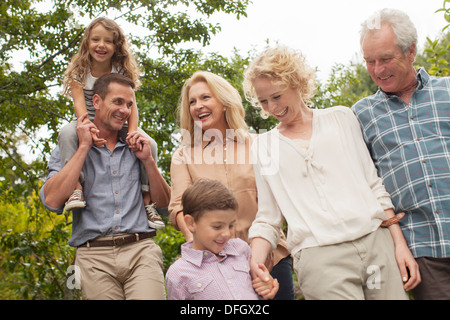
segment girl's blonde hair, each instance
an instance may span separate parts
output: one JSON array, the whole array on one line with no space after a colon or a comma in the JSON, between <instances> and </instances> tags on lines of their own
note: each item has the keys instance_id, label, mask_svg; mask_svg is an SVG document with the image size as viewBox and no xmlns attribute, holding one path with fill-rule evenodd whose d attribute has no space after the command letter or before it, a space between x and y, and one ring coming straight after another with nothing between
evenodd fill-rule
<instances>
[{"instance_id":1,"label":"girl's blonde hair","mask_svg":"<svg viewBox=\"0 0 450 320\"><path fill-rule=\"evenodd\" d=\"M315 71L307 65L304 57L301 52L296 51L284 46L279 46L272 48L268 48L251 62L244 74L243 86L245 97L253 106L261 109L261 114L265 119L268 115L262 108L258 100L253 83L258 78L267 78L274 84L297 90L306 104L310 104L315 93L316 88L315 75Z\"/></svg>"},{"instance_id":2,"label":"girl's blonde hair","mask_svg":"<svg viewBox=\"0 0 450 320\"><path fill-rule=\"evenodd\" d=\"M121 74L123 74L131 79L136 85L136 90L140 84L139 78L140 74L139 66L129 47L127 40L121 28L115 21L105 17L101 17L92 21L86 29L84 34L81 40L78 52L73 57L69 66L65 72L63 81L64 91L65 94L69 94L71 83L75 80L81 84L83 88L85 84L85 78L92 66L92 60L89 51L89 41L92 29L99 24L103 26L107 30L113 32L114 36L115 53L113 55L111 59L111 64L117 68Z\"/></svg>"},{"instance_id":3,"label":"girl's blonde hair","mask_svg":"<svg viewBox=\"0 0 450 320\"><path fill-rule=\"evenodd\" d=\"M243 138L248 131L247 125L244 119L245 117L245 113L242 102L242 99L238 91L225 79L217 75L207 71L197 71L187 80L183 86L179 102L178 109L180 124L180 128L187 131L190 135L191 140L190 143L194 143L194 121L190 113L189 95L189 91L194 84L201 82L205 82L208 86L216 98L226 107L225 118L228 125L239 137Z\"/></svg>"}]
</instances>

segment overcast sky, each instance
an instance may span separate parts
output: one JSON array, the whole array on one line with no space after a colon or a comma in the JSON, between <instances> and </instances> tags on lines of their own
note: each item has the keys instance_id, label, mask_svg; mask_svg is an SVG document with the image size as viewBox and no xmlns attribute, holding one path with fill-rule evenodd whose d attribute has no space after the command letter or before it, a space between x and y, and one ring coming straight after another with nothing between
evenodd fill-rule
<instances>
[{"instance_id":1,"label":"overcast sky","mask_svg":"<svg viewBox=\"0 0 450 320\"><path fill-rule=\"evenodd\" d=\"M224 14L216 14L211 17L211 23L220 23L222 31L212 39L211 44L208 48L202 50L218 52L225 56L231 56L234 47L238 49L243 56L254 47L260 52L265 46L268 38L272 44L277 42L302 51L306 57L310 65L319 69L317 76L319 80L327 80L332 66L337 63L348 64L351 60L360 59L359 34L360 24L374 12L385 7L398 8L408 13L418 30L420 47L425 42L427 36L434 39L439 35L442 29L446 24L442 13L433 13L442 6L444 0L322 0L316 1L306 0L253 0L254 3L249 6L247 10L248 17L238 20L234 17ZM15 63L20 64L26 57L22 59L15 56ZM29 154L29 147L23 147L24 153ZM126 25L120 21L119 22L126 30ZM89 24L88 20L82 23Z\"/></svg>"},{"instance_id":2,"label":"overcast sky","mask_svg":"<svg viewBox=\"0 0 450 320\"><path fill-rule=\"evenodd\" d=\"M378 10L387 7L403 10L408 14L417 28L419 40L419 51L423 46L427 37L434 39L438 37L446 23L442 12L435 13L443 4L444 0L320 0L316 1L306 0L253 0L246 11L248 16L237 20L235 16L222 13L212 15L208 22L220 24L222 31L213 37L210 46L206 48L201 48L200 44L185 44L201 50L218 52L225 56L230 56L236 47L244 57L253 47L259 52L265 48L267 39L272 44L279 43L302 51L310 65L318 69L317 78L322 81L327 79L333 65L337 63L342 63L346 64L353 60L361 61L359 42L359 32L361 23L373 13ZM135 27L120 19L118 22L126 32L135 32ZM90 22L87 16L79 20L87 26ZM41 5L44 9L49 5L44 1ZM25 59L17 59L16 64L21 62ZM114 14L110 18L115 19Z\"/></svg>"},{"instance_id":3,"label":"overcast sky","mask_svg":"<svg viewBox=\"0 0 450 320\"><path fill-rule=\"evenodd\" d=\"M418 30L419 46L423 47L426 37L436 38L446 24L443 14L434 12L443 6L443 0L324 0L317 1L293 0L254 0L247 10L248 17L240 20L225 14L214 15L210 21L220 23L223 31L214 37L208 50L217 51L226 56L230 55L234 46L244 55L255 46L258 52L265 48L266 38L273 44L277 42L301 50L310 65L319 69L318 79L326 79L334 63L347 63L352 60L360 59L359 36L360 24L375 11L387 7L403 10L409 15Z\"/></svg>"}]
</instances>

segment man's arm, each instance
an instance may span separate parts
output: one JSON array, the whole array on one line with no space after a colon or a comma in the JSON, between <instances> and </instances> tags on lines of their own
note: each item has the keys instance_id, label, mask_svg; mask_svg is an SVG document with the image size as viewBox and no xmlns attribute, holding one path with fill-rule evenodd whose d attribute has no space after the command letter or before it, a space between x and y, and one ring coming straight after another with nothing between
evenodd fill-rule
<instances>
[{"instance_id":1,"label":"man's arm","mask_svg":"<svg viewBox=\"0 0 450 320\"><path fill-rule=\"evenodd\" d=\"M418 265L409 249L400 227L397 223L388 226L388 227L394 242L395 250L395 255L400 271L404 285L404 289L408 291L413 289L421 282L421 278ZM386 209L385 212L388 219L396 216L392 209Z\"/></svg>"},{"instance_id":2,"label":"man's arm","mask_svg":"<svg viewBox=\"0 0 450 320\"><path fill-rule=\"evenodd\" d=\"M161 208L168 207L170 199L171 191L169 186L162 176L152 156L150 142L147 138L137 131L128 134L128 138L136 140L136 145L140 147L136 150L134 150L136 157L143 163L147 173L149 181L151 198L153 203L155 203L156 207Z\"/></svg>"},{"instance_id":3,"label":"man's arm","mask_svg":"<svg viewBox=\"0 0 450 320\"><path fill-rule=\"evenodd\" d=\"M150 191L152 202L154 202L156 206L160 208L167 207L169 204L171 192L169 186L162 176L156 165L154 158L150 156L148 160L143 162L149 179Z\"/></svg>"},{"instance_id":4,"label":"man's arm","mask_svg":"<svg viewBox=\"0 0 450 320\"><path fill-rule=\"evenodd\" d=\"M271 243L265 239L260 237L252 239L250 244L252 255L251 253L250 265L252 278L254 279L258 278L258 277L264 281L268 281L269 279L261 269L258 265L264 265L272 249Z\"/></svg>"},{"instance_id":5,"label":"man's arm","mask_svg":"<svg viewBox=\"0 0 450 320\"><path fill-rule=\"evenodd\" d=\"M79 139L79 145L78 149L74 155L61 170L46 181L44 188L45 201L46 205L52 208L58 208L64 205L65 201L69 198L76 186L86 157L93 144L90 130L93 125L88 119L87 114L85 114L77 120L77 132Z\"/></svg>"}]
</instances>

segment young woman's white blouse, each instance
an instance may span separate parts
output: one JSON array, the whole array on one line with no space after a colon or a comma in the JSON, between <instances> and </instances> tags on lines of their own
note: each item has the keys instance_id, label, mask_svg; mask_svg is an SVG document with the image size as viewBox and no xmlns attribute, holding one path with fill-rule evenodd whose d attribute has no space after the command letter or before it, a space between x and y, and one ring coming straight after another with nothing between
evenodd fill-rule
<instances>
[{"instance_id":1,"label":"young woman's white blouse","mask_svg":"<svg viewBox=\"0 0 450 320\"><path fill-rule=\"evenodd\" d=\"M306 150L298 145L298 141L292 140L282 135L276 128L258 136L252 147L255 175L258 193L258 213L249 232L249 238L261 237L269 241L274 249L279 240L280 229L283 225L285 218L288 225L287 244L292 254L306 247L328 245L356 239L376 230L386 217L384 211L393 207L390 197L377 173L367 148L364 142L359 124L350 108L339 106L325 109L313 109L313 133Z\"/></svg>"}]
</instances>

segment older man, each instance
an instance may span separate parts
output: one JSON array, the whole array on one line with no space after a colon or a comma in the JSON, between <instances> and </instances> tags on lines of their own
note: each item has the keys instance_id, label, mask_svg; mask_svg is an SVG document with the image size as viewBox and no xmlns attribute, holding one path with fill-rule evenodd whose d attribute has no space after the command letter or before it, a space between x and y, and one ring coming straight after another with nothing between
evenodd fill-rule
<instances>
[{"instance_id":1,"label":"older man","mask_svg":"<svg viewBox=\"0 0 450 320\"><path fill-rule=\"evenodd\" d=\"M150 152L150 141L138 132L130 133L137 142L132 149L118 137L118 133L130 115L131 106L135 103L134 82L119 74L108 74L98 79L94 87L93 101L96 111L94 122L99 131L99 137L108 141L104 147L96 147L93 143L90 131L93 126L85 114L77 120L77 132L79 139L78 150L65 166L61 165L56 148L49 163L49 177L41 190L41 198L46 207L55 212L61 212L65 201L70 195L82 170L86 177L84 184L86 207L73 212L73 223L72 234L69 244L77 248L75 263L81 271L81 284L83 292L87 299L165 299L165 293L161 249L151 240L156 231L149 227L140 188L139 175L139 160L143 163L149 178L151 197L159 207L167 207L171 190L160 174Z\"/></svg>"},{"instance_id":2,"label":"older man","mask_svg":"<svg viewBox=\"0 0 450 320\"><path fill-rule=\"evenodd\" d=\"M401 11L390 9L383 9L362 23L361 45L368 72L379 88L375 94L359 101L352 108L360 122L365 139L379 174L383 179L386 189L390 194L397 212L406 212L405 217L399 222L410 249L419 265L422 281L413 291L413 296L417 299L450 299L450 78L441 78L430 76L423 68L416 70L413 65L416 53L417 35L416 29L407 15Z\"/></svg>"}]
</instances>

